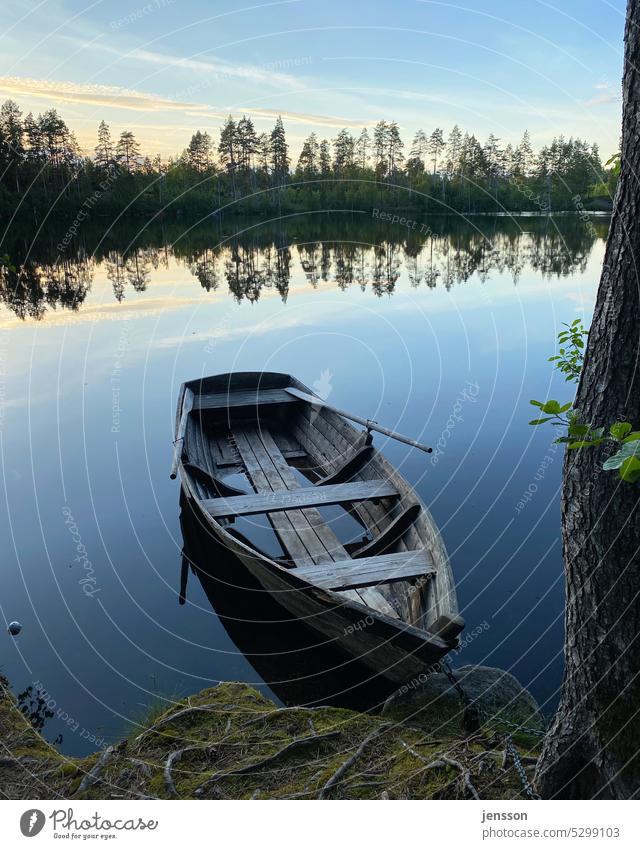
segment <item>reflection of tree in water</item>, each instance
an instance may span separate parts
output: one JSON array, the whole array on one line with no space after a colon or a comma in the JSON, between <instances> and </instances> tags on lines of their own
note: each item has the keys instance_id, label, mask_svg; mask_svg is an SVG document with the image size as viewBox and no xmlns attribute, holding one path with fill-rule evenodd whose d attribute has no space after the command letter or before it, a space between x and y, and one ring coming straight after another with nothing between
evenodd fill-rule
<instances>
[{"instance_id":1,"label":"reflection of tree in water","mask_svg":"<svg viewBox=\"0 0 640 849\"><path fill-rule=\"evenodd\" d=\"M270 250L262 252L254 245L246 247L236 243L230 250L230 255L225 264L225 274L229 290L239 302L245 299L251 302L257 302L260 292L266 281L266 269L263 262L270 263Z\"/></svg>"},{"instance_id":2,"label":"reflection of tree in water","mask_svg":"<svg viewBox=\"0 0 640 849\"><path fill-rule=\"evenodd\" d=\"M510 275L516 285L525 268L545 277L561 277L584 272L600 226L604 239L604 229L600 222L588 226L576 219L526 219L519 221L483 218L479 225L450 221L435 222L427 234L399 231L397 236L386 228L350 225L342 221L339 235L326 223L317 222L310 240L307 233L280 227L273 232L253 230L251 240L240 238L211 245L211 232L201 243L184 245L161 232L156 245L138 246L123 253L110 245L93 260L85 248L59 262L57 255L37 257L35 249L20 263L19 251L10 252L11 263L0 265L0 298L19 318L41 318L49 308L77 309L87 296L96 264L103 264L117 301L123 301L127 289L143 293L152 282L152 271L175 262L184 264L207 292L215 291L224 280L231 295L238 301L256 302L264 287L275 289L283 300L287 299L292 272L301 272L313 287L322 282L334 282L343 292L357 285L363 292L368 286L376 296L393 293L404 268L410 286L449 289L476 276L483 282L498 274ZM296 261L292 257L291 245L295 243Z\"/></svg>"},{"instance_id":3,"label":"reflection of tree in water","mask_svg":"<svg viewBox=\"0 0 640 849\"><path fill-rule=\"evenodd\" d=\"M371 283L373 292L378 296L385 294L391 295L395 289L395 285L400 276L401 267L400 250L400 246L392 243L384 243L373 247L374 261Z\"/></svg>"},{"instance_id":4,"label":"reflection of tree in water","mask_svg":"<svg viewBox=\"0 0 640 849\"><path fill-rule=\"evenodd\" d=\"M120 303L125 297L125 289L128 284L135 292L145 292L151 278L151 268L157 269L162 261L161 256L163 252L152 248L134 250L125 256L117 251L110 251L105 261L105 265L107 278L111 281L115 298Z\"/></svg>"},{"instance_id":5,"label":"reflection of tree in water","mask_svg":"<svg viewBox=\"0 0 640 849\"><path fill-rule=\"evenodd\" d=\"M207 292L214 291L218 288L220 281L214 252L210 249L205 249L202 254L188 261L189 268L194 277L199 281L201 285Z\"/></svg>"},{"instance_id":6,"label":"reflection of tree in water","mask_svg":"<svg viewBox=\"0 0 640 849\"><path fill-rule=\"evenodd\" d=\"M38 320L42 318L48 308L53 309L59 307L70 310L77 310L84 301L91 286L93 271L92 264L82 256L76 260L66 259L56 264L42 265L27 259L20 265L12 264L12 267L0 266L0 300L18 317L22 319L30 318Z\"/></svg>"}]
</instances>

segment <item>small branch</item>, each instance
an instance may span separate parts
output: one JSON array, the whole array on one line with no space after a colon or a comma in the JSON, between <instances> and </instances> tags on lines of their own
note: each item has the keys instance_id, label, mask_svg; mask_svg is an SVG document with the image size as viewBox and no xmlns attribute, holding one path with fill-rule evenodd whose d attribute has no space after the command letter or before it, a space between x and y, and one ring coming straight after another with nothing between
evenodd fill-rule
<instances>
[{"instance_id":1,"label":"small branch","mask_svg":"<svg viewBox=\"0 0 640 849\"><path fill-rule=\"evenodd\" d=\"M321 741L337 737L341 733L338 731L332 731L293 740L275 753L255 762L241 768L228 771L215 773L202 785L198 789L202 791L208 786L226 777L231 776L245 775L263 767L270 765L284 755L289 753L294 750L304 747L310 744L316 744Z\"/></svg>"},{"instance_id":2,"label":"small branch","mask_svg":"<svg viewBox=\"0 0 640 849\"><path fill-rule=\"evenodd\" d=\"M115 751L115 746L109 746L103 752L89 772L85 774L77 790L73 795L74 797L83 792L98 781L101 774L104 768L111 759Z\"/></svg>"},{"instance_id":3,"label":"small branch","mask_svg":"<svg viewBox=\"0 0 640 849\"><path fill-rule=\"evenodd\" d=\"M391 726L388 722L367 736L362 742L354 754L350 757L338 768L321 789L317 799L326 799L329 792L341 781L343 776L362 754L368 745L381 734Z\"/></svg>"}]
</instances>

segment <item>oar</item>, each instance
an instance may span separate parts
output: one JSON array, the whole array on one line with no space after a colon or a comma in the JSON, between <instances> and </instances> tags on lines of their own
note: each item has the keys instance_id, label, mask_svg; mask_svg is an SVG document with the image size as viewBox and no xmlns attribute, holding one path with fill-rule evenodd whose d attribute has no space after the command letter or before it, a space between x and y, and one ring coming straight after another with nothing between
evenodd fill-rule
<instances>
[{"instance_id":1,"label":"oar","mask_svg":"<svg viewBox=\"0 0 640 849\"><path fill-rule=\"evenodd\" d=\"M315 396L310 395L296 388L289 386L285 390L293 396L309 403L315 406L325 408L341 416L363 425L369 430L373 430L428 453L432 453L432 448L384 427L374 421L360 417L337 408L330 405L320 398Z\"/></svg>"}]
</instances>

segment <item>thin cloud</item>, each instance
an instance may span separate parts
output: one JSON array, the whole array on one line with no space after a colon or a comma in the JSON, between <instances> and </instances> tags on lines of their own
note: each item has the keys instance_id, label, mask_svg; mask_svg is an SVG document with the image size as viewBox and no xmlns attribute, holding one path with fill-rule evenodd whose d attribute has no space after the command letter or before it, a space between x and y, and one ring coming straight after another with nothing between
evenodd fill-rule
<instances>
[{"instance_id":1,"label":"thin cloud","mask_svg":"<svg viewBox=\"0 0 640 849\"><path fill-rule=\"evenodd\" d=\"M79 103L96 106L102 106L140 111L162 111L209 110L209 107L198 104L181 103L160 96L112 86L80 84L66 81L41 80L25 77L0 77L0 91L17 96L21 95L56 102Z\"/></svg>"},{"instance_id":2,"label":"thin cloud","mask_svg":"<svg viewBox=\"0 0 640 849\"><path fill-rule=\"evenodd\" d=\"M616 103L620 101L620 95L614 94L606 94L591 99L586 101L585 105L589 107L597 106L612 103Z\"/></svg>"},{"instance_id":3,"label":"thin cloud","mask_svg":"<svg viewBox=\"0 0 640 849\"><path fill-rule=\"evenodd\" d=\"M263 118L276 118L279 114L284 119L311 125L338 127L364 126L374 122L353 120L335 116L325 116L284 110L247 107L228 109L215 108L207 104L184 102L156 95L118 87L60 81L41 80L24 77L0 77L0 92L18 97L23 96L44 100L48 103L57 102L80 104L141 112L172 112L202 119L222 119L231 111L235 114L245 114Z\"/></svg>"},{"instance_id":4,"label":"thin cloud","mask_svg":"<svg viewBox=\"0 0 640 849\"><path fill-rule=\"evenodd\" d=\"M261 66L247 65L240 65L221 60L205 60L171 56L166 54L146 50L136 49L126 53L105 45L100 45L100 49L126 59L168 68L178 68L196 72L210 74L220 78L233 77L263 84L264 83L279 86L300 88L300 83L295 77L283 72L279 69L290 67L296 64L310 64L309 57L287 60L281 60Z\"/></svg>"}]
</instances>

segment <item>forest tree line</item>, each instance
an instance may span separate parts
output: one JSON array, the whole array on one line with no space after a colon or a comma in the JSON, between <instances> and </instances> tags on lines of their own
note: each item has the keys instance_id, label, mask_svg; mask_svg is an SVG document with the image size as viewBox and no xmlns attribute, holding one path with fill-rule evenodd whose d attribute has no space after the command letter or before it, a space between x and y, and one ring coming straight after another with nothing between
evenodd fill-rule
<instances>
[{"instance_id":1,"label":"forest tree line","mask_svg":"<svg viewBox=\"0 0 640 849\"><path fill-rule=\"evenodd\" d=\"M40 226L54 215L112 216L124 213L144 216L201 217L224 212L285 213L310 210L394 208L425 212L574 211L605 204L615 190L616 170L604 168L597 146L581 139L559 136L536 152L526 131L518 144L504 144L492 133L484 143L456 126L445 136L443 129L416 133L410 144L405 144L396 122L383 121L356 134L342 128L333 139L320 139L314 132L306 138L294 163L281 117L270 132L258 133L250 117L228 118L215 139L206 131L196 130L183 153L168 160L144 155L134 134L126 129L115 139L105 121L100 122L93 156L82 152L73 133L55 109L24 116L15 101L7 100L0 108L0 216L26 217Z\"/></svg>"}]
</instances>

